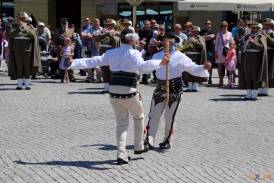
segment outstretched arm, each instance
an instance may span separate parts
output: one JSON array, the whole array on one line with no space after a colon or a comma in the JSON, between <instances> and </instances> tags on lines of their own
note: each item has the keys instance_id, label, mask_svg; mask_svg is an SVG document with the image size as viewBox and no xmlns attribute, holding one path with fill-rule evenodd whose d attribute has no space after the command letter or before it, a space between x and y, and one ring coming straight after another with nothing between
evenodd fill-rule
<instances>
[{"instance_id":1,"label":"outstretched arm","mask_svg":"<svg viewBox=\"0 0 275 183\"><path fill-rule=\"evenodd\" d=\"M150 60L144 61L140 53L136 53L135 55L135 59L138 67L138 71L141 73L146 73L150 72L159 68L162 63L162 60L158 59L154 60Z\"/></svg>"},{"instance_id":2,"label":"outstretched arm","mask_svg":"<svg viewBox=\"0 0 275 183\"><path fill-rule=\"evenodd\" d=\"M98 66L100 66L109 65L107 57L104 53L102 56L95 56L91 58L87 58L75 59L73 60L71 65L69 69L81 69L94 68Z\"/></svg>"},{"instance_id":3,"label":"outstretched arm","mask_svg":"<svg viewBox=\"0 0 275 183\"><path fill-rule=\"evenodd\" d=\"M208 61L205 65L198 65L191 60L190 58L185 55L182 55L181 60L180 59L179 64L183 71L185 71L191 74L192 75L200 77L209 77L209 74L208 69L212 68L211 67L211 65Z\"/></svg>"}]
</instances>

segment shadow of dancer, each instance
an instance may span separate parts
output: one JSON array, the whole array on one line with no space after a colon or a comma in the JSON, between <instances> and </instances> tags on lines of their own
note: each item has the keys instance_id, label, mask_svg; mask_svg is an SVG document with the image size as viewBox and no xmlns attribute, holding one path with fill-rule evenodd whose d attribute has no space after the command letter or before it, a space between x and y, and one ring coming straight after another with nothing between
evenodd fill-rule
<instances>
[{"instance_id":1,"label":"shadow of dancer","mask_svg":"<svg viewBox=\"0 0 275 183\"><path fill-rule=\"evenodd\" d=\"M20 161L14 161L16 164L21 165L38 165L57 166L69 166L89 169L100 170L104 170L113 169L111 168L104 167L104 165L109 165L114 166L112 165L117 165L116 160L112 160L94 161L57 161L39 162L26 162L22 161L18 160ZM140 158L131 158L131 161L139 160L145 158L138 157Z\"/></svg>"}]
</instances>

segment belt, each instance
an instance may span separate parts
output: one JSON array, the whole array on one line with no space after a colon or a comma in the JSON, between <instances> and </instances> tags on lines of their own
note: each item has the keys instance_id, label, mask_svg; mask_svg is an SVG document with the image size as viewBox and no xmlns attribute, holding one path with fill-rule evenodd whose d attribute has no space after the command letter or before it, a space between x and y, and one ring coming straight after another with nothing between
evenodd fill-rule
<instances>
[{"instance_id":1,"label":"belt","mask_svg":"<svg viewBox=\"0 0 275 183\"><path fill-rule=\"evenodd\" d=\"M273 50L275 49L271 47L267 47L267 50Z\"/></svg>"},{"instance_id":2,"label":"belt","mask_svg":"<svg viewBox=\"0 0 275 183\"><path fill-rule=\"evenodd\" d=\"M201 54L203 52L185 52L185 54L193 55L192 54L194 55L195 54Z\"/></svg>"},{"instance_id":3,"label":"belt","mask_svg":"<svg viewBox=\"0 0 275 183\"><path fill-rule=\"evenodd\" d=\"M132 93L128 94L123 94L109 93L110 97L112 98L125 99L133 97L137 95L137 92Z\"/></svg>"},{"instance_id":4,"label":"belt","mask_svg":"<svg viewBox=\"0 0 275 183\"><path fill-rule=\"evenodd\" d=\"M260 50L254 49L246 49L246 52L262 52Z\"/></svg>"},{"instance_id":5,"label":"belt","mask_svg":"<svg viewBox=\"0 0 275 183\"><path fill-rule=\"evenodd\" d=\"M123 86L127 86L136 88L137 84L137 75L136 73L132 73L121 71L117 71L119 72L112 72L111 74L111 78L110 85L116 85Z\"/></svg>"},{"instance_id":6,"label":"belt","mask_svg":"<svg viewBox=\"0 0 275 183\"><path fill-rule=\"evenodd\" d=\"M169 80L169 87L171 92L180 92L182 89L183 84L182 79L181 77L176 77L178 78L175 78L171 80ZM160 90L165 90L166 88L165 83L166 85L166 81L164 80L158 80L158 82L157 89Z\"/></svg>"},{"instance_id":7,"label":"belt","mask_svg":"<svg viewBox=\"0 0 275 183\"><path fill-rule=\"evenodd\" d=\"M170 85L171 84L174 84L179 82L183 82L182 81L181 77L179 77L169 80ZM166 80L158 80L158 84L165 85L166 84Z\"/></svg>"},{"instance_id":8,"label":"belt","mask_svg":"<svg viewBox=\"0 0 275 183\"><path fill-rule=\"evenodd\" d=\"M14 37L14 39L23 40L32 40L28 37Z\"/></svg>"}]
</instances>

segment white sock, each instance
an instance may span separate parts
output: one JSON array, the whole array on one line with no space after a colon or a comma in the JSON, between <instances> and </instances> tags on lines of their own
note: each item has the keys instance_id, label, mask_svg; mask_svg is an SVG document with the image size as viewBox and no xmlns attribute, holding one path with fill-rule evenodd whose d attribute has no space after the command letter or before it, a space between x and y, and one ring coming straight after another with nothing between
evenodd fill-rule
<instances>
[{"instance_id":1,"label":"white sock","mask_svg":"<svg viewBox=\"0 0 275 183\"><path fill-rule=\"evenodd\" d=\"M109 91L109 83L104 83L104 91Z\"/></svg>"},{"instance_id":2,"label":"white sock","mask_svg":"<svg viewBox=\"0 0 275 183\"><path fill-rule=\"evenodd\" d=\"M150 145L154 146L154 138L151 136L148 137L149 143Z\"/></svg>"},{"instance_id":3,"label":"white sock","mask_svg":"<svg viewBox=\"0 0 275 183\"><path fill-rule=\"evenodd\" d=\"M17 82L17 87L21 87L22 89L23 85L23 79L18 79Z\"/></svg>"},{"instance_id":4,"label":"white sock","mask_svg":"<svg viewBox=\"0 0 275 183\"><path fill-rule=\"evenodd\" d=\"M30 79L24 79L25 87L30 87Z\"/></svg>"},{"instance_id":5,"label":"white sock","mask_svg":"<svg viewBox=\"0 0 275 183\"><path fill-rule=\"evenodd\" d=\"M193 83L193 90L198 90L198 83Z\"/></svg>"},{"instance_id":6,"label":"white sock","mask_svg":"<svg viewBox=\"0 0 275 183\"><path fill-rule=\"evenodd\" d=\"M252 90L248 89L250 90L247 90L246 98L251 98L252 96Z\"/></svg>"},{"instance_id":7,"label":"white sock","mask_svg":"<svg viewBox=\"0 0 275 183\"><path fill-rule=\"evenodd\" d=\"M263 88L263 94L269 95L268 94L268 88Z\"/></svg>"},{"instance_id":8,"label":"white sock","mask_svg":"<svg viewBox=\"0 0 275 183\"><path fill-rule=\"evenodd\" d=\"M257 98L258 92L258 90L252 90L252 97L253 99Z\"/></svg>"},{"instance_id":9,"label":"white sock","mask_svg":"<svg viewBox=\"0 0 275 183\"><path fill-rule=\"evenodd\" d=\"M188 82L188 90L191 90L189 91L193 90L193 83L192 82Z\"/></svg>"},{"instance_id":10,"label":"white sock","mask_svg":"<svg viewBox=\"0 0 275 183\"><path fill-rule=\"evenodd\" d=\"M263 94L264 93L263 88L259 88L258 90L259 94Z\"/></svg>"}]
</instances>

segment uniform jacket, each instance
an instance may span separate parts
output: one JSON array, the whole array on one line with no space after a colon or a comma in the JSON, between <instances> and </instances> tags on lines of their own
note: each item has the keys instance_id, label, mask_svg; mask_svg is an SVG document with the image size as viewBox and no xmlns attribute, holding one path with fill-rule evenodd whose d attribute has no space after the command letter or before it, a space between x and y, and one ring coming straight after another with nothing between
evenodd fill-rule
<instances>
[{"instance_id":1,"label":"uniform jacket","mask_svg":"<svg viewBox=\"0 0 275 183\"><path fill-rule=\"evenodd\" d=\"M263 57L259 59L261 59L261 66L258 74L257 79L259 82L263 82L267 84L264 85L267 85L268 79L268 62L267 45L267 38L263 34L259 34L258 37L259 43L257 43L262 45L264 49L263 50ZM246 59L246 55L250 53L248 52L244 52L242 56L242 60ZM244 41L246 41L249 37L250 34L244 38ZM254 58L257 59L259 58Z\"/></svg>"},{"instance_id":2,"label":"uniform jacket","mask_svg":"<svg viewBox=\"0 0 275 183\"><path fill-rule=\"evenodd\" d=\"M11 78L12 79L17 79L16 69L15 60L15 55L14 57L15 52L13 51L13 47L14 37L15 37L22 34L24 36L31 38L32 42L32 63L33 69L32 67L33 73L38 67L38 71L41 71L41 64L40 51L39 44L36 32L34 28L32 26L28 25L23 25L25 31L23 33L18 26L9 34L9 55L8 70L8 74Z\"/></svg>"}]
</instances>

